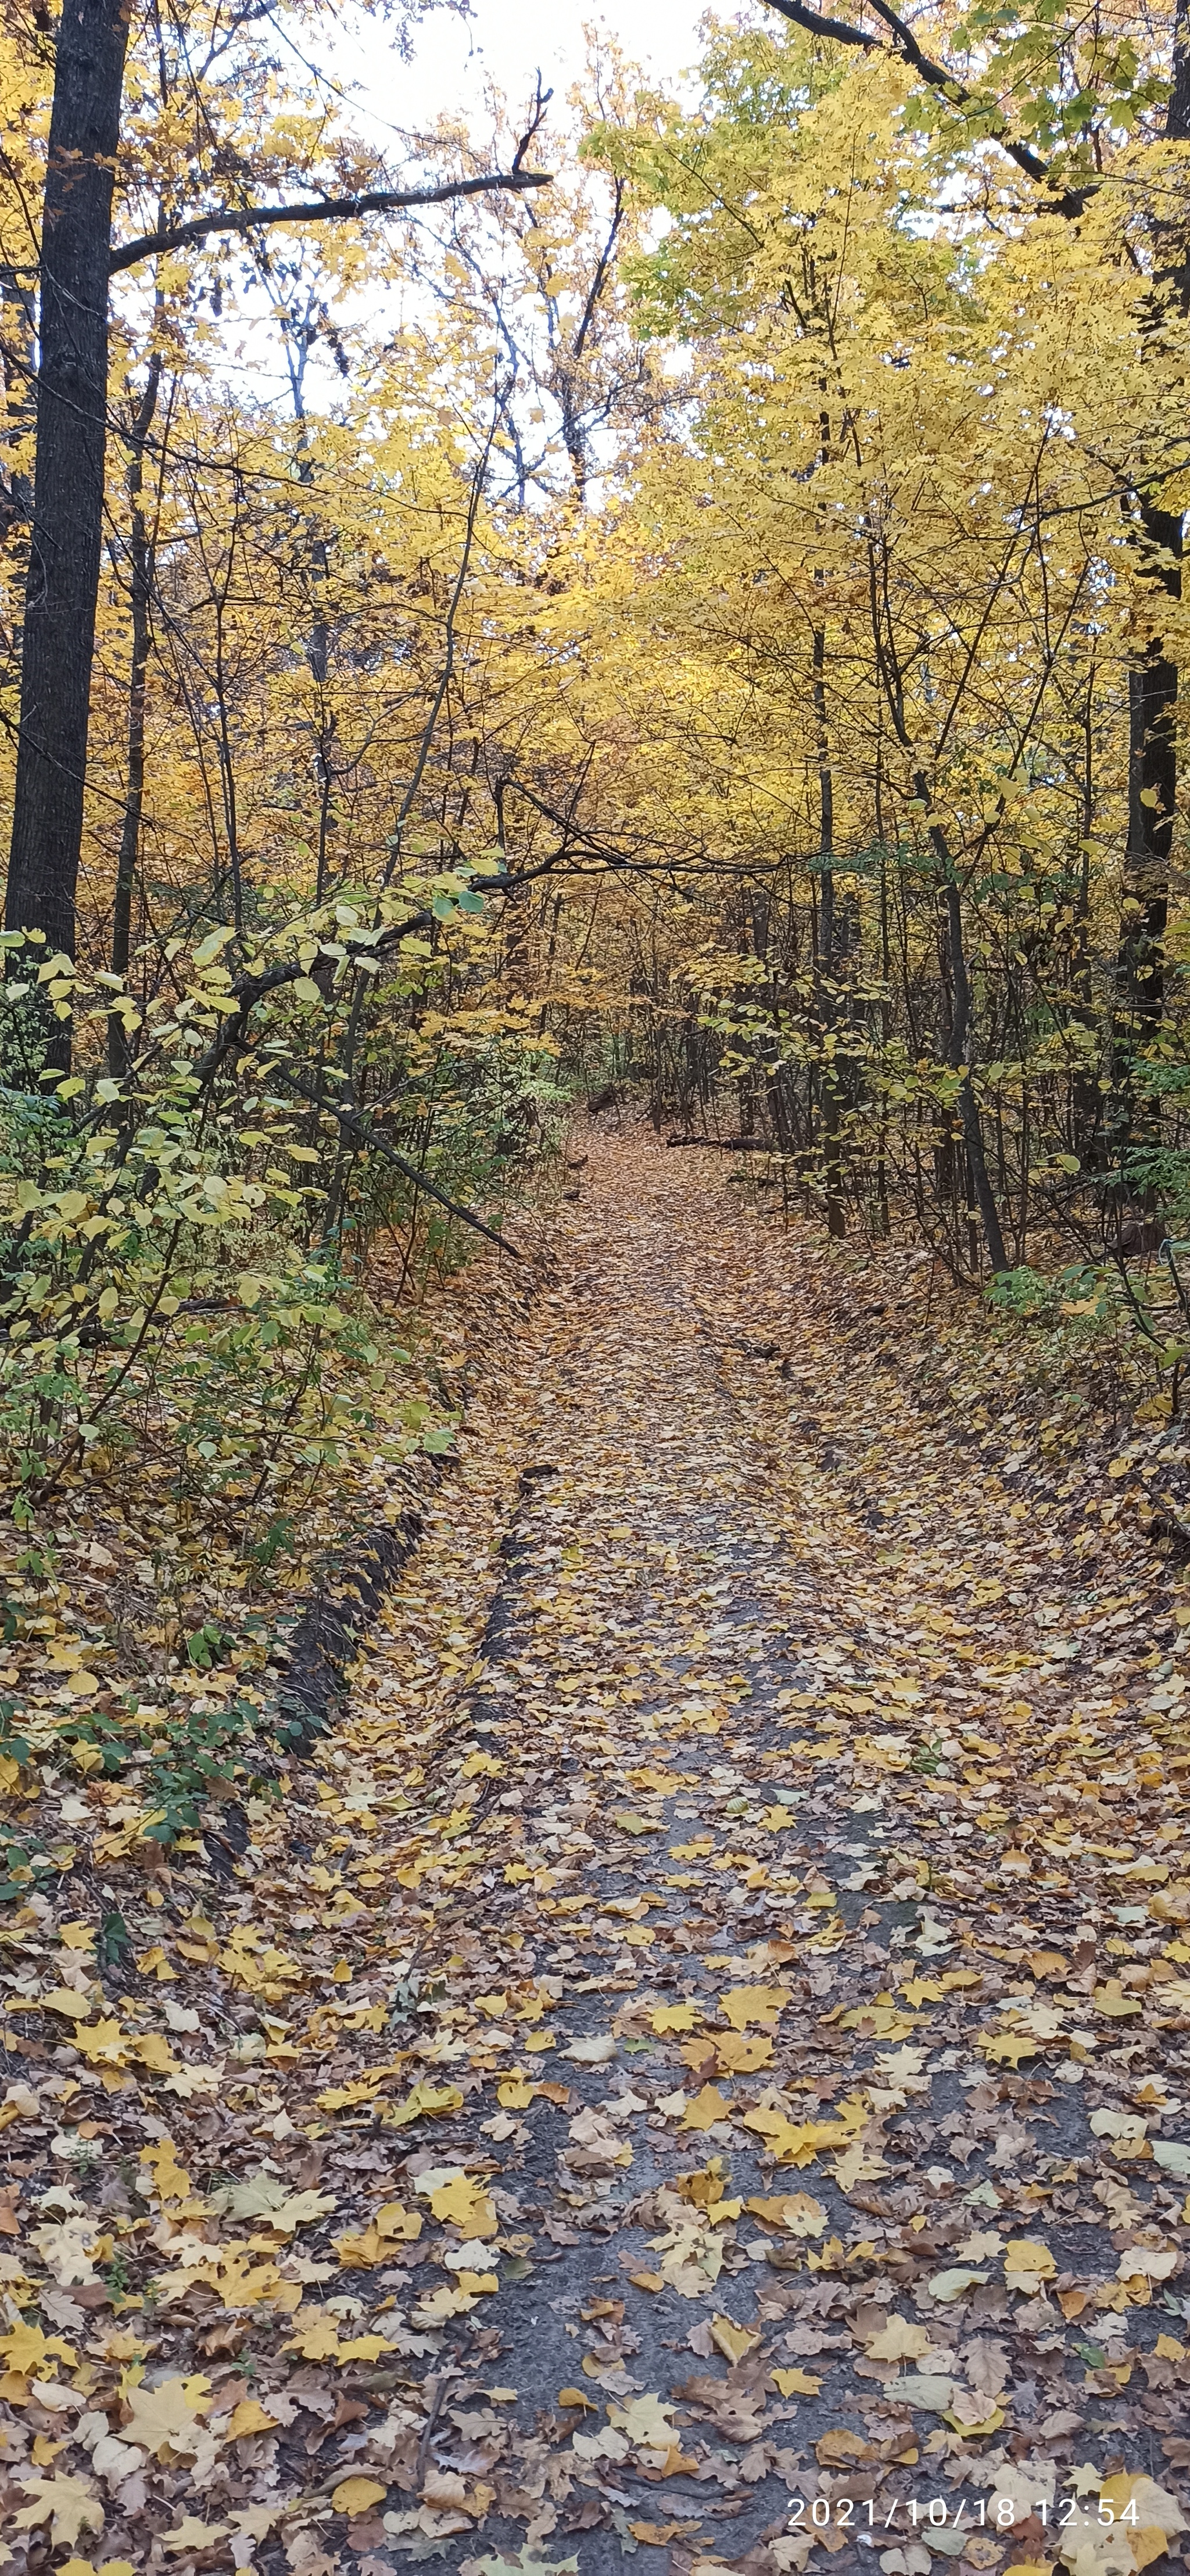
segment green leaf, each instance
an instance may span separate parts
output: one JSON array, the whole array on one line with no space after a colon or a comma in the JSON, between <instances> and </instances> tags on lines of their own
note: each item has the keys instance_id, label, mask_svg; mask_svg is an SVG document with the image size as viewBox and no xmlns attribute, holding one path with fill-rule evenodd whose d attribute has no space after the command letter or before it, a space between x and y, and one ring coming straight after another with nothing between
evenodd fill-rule
<instances>
[{"instance_id":1,"label":"green leaf","mask_svg":"<svg viewBox=\"0 0 1190 2576\"><path fill-rule=\"evenodd\" d=\"M193 952L193 965L202 969L215 961L234 934L230 927L220 927L209 934Z\"/></svg>"}]
</instances>

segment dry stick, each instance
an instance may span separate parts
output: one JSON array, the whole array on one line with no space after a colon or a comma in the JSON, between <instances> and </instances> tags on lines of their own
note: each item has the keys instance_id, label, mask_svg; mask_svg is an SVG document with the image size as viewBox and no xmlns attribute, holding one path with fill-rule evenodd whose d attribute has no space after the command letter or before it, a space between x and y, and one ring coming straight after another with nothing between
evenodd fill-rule
<instances>
[{"instance_id":1,"label":"dry stick","mask_svg":"<svg viewBox=\"0 0 1190 2576\"><path fill-rule=\"evenodd\" d=\"M377 1151L425 1193L462 1222L520 1260L526 1257L520 1249L465 1205L455 1201L428 1180L425 1173L403 1156L369 1125L365 1116L359 1110L332 1102L319 1094L314 1086L305 1084L300 1077L273 1067L270 1071L270 1078L282 1083L321 1112L338 1121L343 1131L364 1149Z\"/></svg>"},{"instance_id":2,"label":"dry stick","mask_svg":"<svg viewBox=\"0 0 1190 2576\"><path fill-rule=\"evenodd\" d=\"M428 2463L431 2441L447 2392L460 2374L449 2364L436 2380L429 2412L420 2438L415 2467L415 2493L421 2492Z\"/></svg>"}]
</instances>

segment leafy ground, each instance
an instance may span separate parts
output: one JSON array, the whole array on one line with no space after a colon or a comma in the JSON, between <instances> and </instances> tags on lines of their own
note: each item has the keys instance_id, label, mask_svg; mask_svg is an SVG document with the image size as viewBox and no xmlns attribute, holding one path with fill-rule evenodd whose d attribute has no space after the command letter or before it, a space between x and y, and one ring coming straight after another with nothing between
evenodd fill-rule
<instances>
[{"instance_id":1,"label":"leafy ground","mask_svg":"<svg viewBox=\"0 0 1190 2576\"><path fill-rule=\"evenodd\" d=\"M109 1879L31 1896L9 1921L3 2233L6 2566L375 2570L428 2556L471 2576L527 2567L797 2570L829 2558L919 2576L937 2562L1122 2576L1182 2547L1186 2470L1190 1858L1184 1849L1186 1587L1123 1505L1178 1473L1179 1441L1097 1427L1005 1380L911 1255L826 1252L743 1206L725 1156L664 1150L635 1131L595 1138L535 1301L504 1307L455 1472L435 1488L424 1541L358 1669L349 1721L253 1815L250 1849L216 1884L200 1854L112 1856ZM112 1958L102 1928L118 1904L133 1945Z\"/></svg>"}]
</instances>

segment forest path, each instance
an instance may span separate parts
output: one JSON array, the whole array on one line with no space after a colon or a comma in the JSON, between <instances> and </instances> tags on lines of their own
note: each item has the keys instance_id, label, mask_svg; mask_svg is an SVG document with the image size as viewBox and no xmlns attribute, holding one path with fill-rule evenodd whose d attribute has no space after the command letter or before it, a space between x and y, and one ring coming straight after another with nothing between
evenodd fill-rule
<instances>
[{"instance_id":1,"label":"forest path","mask_svg":"<svg viewBox=\"0 0 1190 2576\"><path fill-rule=\"evenodd\" d=\"M775 2568L801 2564L826 2498L837 2497L822 2548L900 2549L908 2573L931 2562L915 2523L935 2503L934 2557L969 2541L975 2565L1052 2560L1069 2464L1165 2477L1190 2457L1178 2418L1188 2155L1178 2086L1190 1985L1148 1903L1171 1883L1159 1833L1177 1834L1154 1755L1129 1834L1077 1827L1114 1737L1111 1650L1093 1675L1033 1615L1069 1572L1067 1550L918 1412L887 1348L861 1378L808 1294L823 1259L741 1207L729 1155L665 1152L641 1132L592 1140L555 1287L537 1311L411 1579L360 1674L354 1747L365 1763L408 1702L428 1601L454 1611L453 1651L471 1670L439 1674L416 1734L428 1774L413 1800L390 1931L416 1918L419 1956L443 1978L412 2073L464 2099L365 2152L373 2199L394 2193L427 2224L384 2277L412 2334L445 2334L431 2366L443 2395L414 2494L401 2478L352 2536L361 2548L492 2568L521 2547L601 2576L628 2550ZM519 1478L494 1601L477 1540L499 1458ZM991 2537L1008 2495L1021 2528Z\"/></svg>"},{"instance_id":2,"label":"forest path","mask_svg":"<svg viewBox=\"0 0 1190 2576\"><path fill-rule=\"evenodd\" d=\"M40 2221L0 2263L14 2329L2 2338L14 2568L117 2566L367 2576L429 2557L464 2576L735 2567L766 2576L823 2562L922 2576L936 2563L1131 2576L1180 2531L1186 2468L1188 1884L1177 1656L1149 1653L1147 1593L1092 1593L1071 1503L1017 1502L1013 1458L999 1475L914 1400L901 1292L912 1256L830 1251L742 1204L729 1155L665 1149L631 1129L592 1139L548 1278L490 1356L419 1547L353 1674L350 1710L276 1804L253 1804L250 1847L221 1895L186 1893L184 1852L133 1924L140 1984L102 1998L79 1924L44 1965L72 2038L2 2112Z\"/></svg>"}]
</instances>

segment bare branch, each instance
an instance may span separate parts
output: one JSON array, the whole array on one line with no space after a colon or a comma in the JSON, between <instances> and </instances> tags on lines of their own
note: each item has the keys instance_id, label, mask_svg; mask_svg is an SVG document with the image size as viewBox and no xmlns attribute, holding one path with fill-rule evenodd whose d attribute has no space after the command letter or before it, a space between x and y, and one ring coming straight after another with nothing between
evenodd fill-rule
<instances>
[{"instance_id":1,"label":"bare branch","mask_svg":"<svg viewBox=\"0 0 1190 2576\"><path fill-rule=\"evenodd\" d=\"M515 163L511 171L446 182L422 190L402 191L377 190L351 197L318 199L303 203L238 209L225 207L117 246L110 257L109 275L126 270L149 257L200 243L213 233L248 234L268 226L358 219L372 213L392 213L451 202L462 198L505 191L522 192L550 184L553 174L519 169Z\"/></svg>"},{"instance_id":2,"label":"bare branch","mask_svg":"<svg viewBox=\"0 0 1190 2576\"><path fill-rule=\"evenodd\" d=\"M768 0L785 18L812 35L869 50L880 49L880 38L847 22L829 18L803 4L801 0Z\"/></svg>"},{"instance_id":3,"label":"bare branch","mask_svg":"<svg viewBox=\"0 0 1190 2576\"><path fill-rule=\"evenodd\" d=\"M891 44L885 45L871 32L826 16L796 0L767 0L782 16L805 31L820 38L862 48L895 52L930 86L942 92L956 108L974 108L997 119L990 136L1028 178L1042 185L1050 180L1049 166L1031 148L1011 135L993 101L980 99L951 71L925 54L905 21L886 0L868 0L868 4L889 29ZM1082 214L1091 189L1082 187L1064 191L1052 210L1070 219Z\"/></svg>"}]
</instances>

